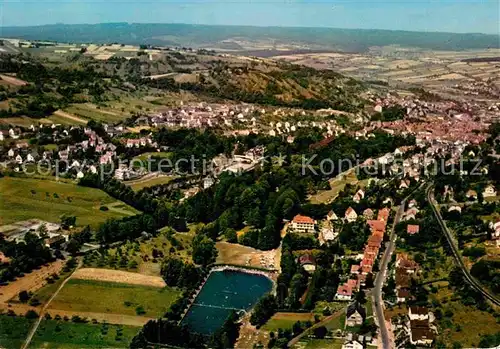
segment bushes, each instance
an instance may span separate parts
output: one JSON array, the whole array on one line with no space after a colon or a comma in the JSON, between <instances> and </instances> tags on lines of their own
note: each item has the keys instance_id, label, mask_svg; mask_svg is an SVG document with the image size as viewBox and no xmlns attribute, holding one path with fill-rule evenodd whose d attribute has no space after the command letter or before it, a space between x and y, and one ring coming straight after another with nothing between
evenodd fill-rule
<instances>
[{"instance_id":1,"label":"bushes","mask_svg":"<svg viewBox=\"0 0 500 349\"><path fill-rule=\"evenodd\" d=\"M250 323L255 326L259 327L266 323L274 314L277 310L278 305L276 299L273 295L267 295L262 298L259 301L256 305L250 318Z\"/></svg>"}]
</instances>

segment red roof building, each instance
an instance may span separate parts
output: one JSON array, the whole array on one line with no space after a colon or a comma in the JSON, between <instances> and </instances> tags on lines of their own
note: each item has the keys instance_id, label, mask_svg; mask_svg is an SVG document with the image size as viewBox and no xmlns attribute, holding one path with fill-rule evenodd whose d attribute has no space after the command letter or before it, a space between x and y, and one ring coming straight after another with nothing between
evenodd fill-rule
<instances>
[{"instance_id":1,"label":"red roof building","mask_svg":"<svg viewBox=\"0 0 500 349\"><path fill-rule=\"evenodd\" d=\"M387 222L390 214L390 209L388 208L384 208L380 210L379 210L378 214L378 218L376 219Z\"/></svg>"},{"instance_id":2,"label":"red roof building","mask_svg":"<svg viewBox=\"0 0 500 349\"><path fill-rule=\"evenodd\" d=\"M408 225L407 228L407 232L408 234L413 235L419 233L419 225Z\"/></svg>"}]
</instances>

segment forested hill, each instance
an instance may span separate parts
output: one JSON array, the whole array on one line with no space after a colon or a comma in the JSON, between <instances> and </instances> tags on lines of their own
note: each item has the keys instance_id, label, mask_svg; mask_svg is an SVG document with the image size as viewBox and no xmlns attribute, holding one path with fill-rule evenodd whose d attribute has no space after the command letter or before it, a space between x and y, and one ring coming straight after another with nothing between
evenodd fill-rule
<instances>
[{"instance_id":1,"label":"forested hill","mask_svg":"<svg viewBox=\"0 0 500 349\"><path fill-rule=\"evenodd\" d=\"M21 38L29 40L46 40L63 42L86 43L108 43L115 42L127 44L146 44L168 46L210 47L223 47L229 43L223 41L233 39L282 43L292 42L311 49L317 49L362 52L373 46L398 45L416 47L427 49L452 50L499 48L499 36L475 33L460 34L456 33L435 33L400 31L323 28L269 27L235 26L221 26L177 24L106 23L108 24L89 24L67 25L61 24L24 27L6 27L0 28L0 37ZM228 42L234 46L239 44L232 42Z\"/></svg>"}]
</instances>

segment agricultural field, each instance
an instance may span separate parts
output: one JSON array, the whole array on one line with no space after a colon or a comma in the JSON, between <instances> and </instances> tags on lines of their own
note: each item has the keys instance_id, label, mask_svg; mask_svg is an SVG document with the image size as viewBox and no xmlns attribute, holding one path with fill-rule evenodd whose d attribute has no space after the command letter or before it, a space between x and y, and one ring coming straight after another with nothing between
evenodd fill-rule
<instances>
[{"instance_id":1,"label":"agricultural field","mask_svg":"<svg viewBox=\"0 0 500 349\"><path fill-rule=\"evenodd\" d=\"M85 258L84 263L86 267L108 268L140 273L141 274L160 277L160 264L163 257L167 255L180 258L188 262L192 261L191 255L192 251L191 246L191 241L194 234L186 233L176 233L171 235L163 231L157 236L145 241L137 242L128 242L122 246L108 249L102 255L95 251Z\"/></svg>"},{"instance_id":2,"label":"agricultural field","mask_svg":"<svg viewBox=\"0 0 500 349\"><path fill-rule=\"evenodd\" d=\"M65 264L63 260L57 260L38 269L36 269L13 281L4 286L1 287L0 298L0 303L4 303L17 298L20 291L29 291L38 294L43 288L53 286L45 280L53 274L59 274L63 268L64 264Z\"/></svg>"},{"instance_id":3,"label":"agricultural field","mask_svg":"<svg viewBox=\"0 0 500 349\"><path fill-rule=\"evenodd\" d=\"M77 312L85 312L104 313L156 317L161 316L167 311L169 307L180 295L180 291L167 287L162 288L158 287L92 280L70 279L56 297L51 303L49 309Z\"/></svg>"},{"instance_id":4,"label":"agricultural field","mask_svg":"<svg viewBox=\"0 0 500 349\"><path fill-rule=\"evenodd\" d=\"M59 320L43 320L37 330L30 346L32 348L67 349L102 348L128 348L133 337L140 331L140 327L117 325L85 323L76 323Z\"/></svg>"},{"instance_id":5,"label":"agricultural field","mask_svg":"<svg viewBox=\"0 0 500 349\"><path fill-rule=\"evenodd\" d=\"M83 104L74 104L64 109L65 113L69 114L81 119L92 120L104 122L111 123L121 122L129 116L128 114L112 111L107 110L96 105L89 103Z\"/></svg>"},{"instance_id":6,"label":"agricultural field","mask_svg":"<svg viewBox=\"0 0 500 349\"><path fill-rule=\"evenodd\" d=\"M4 314L0 314L0 347L7 349L18 349L23 344L34 321L33 319L28 319L24 317L8 316Z\"/></svg>"},{"instance_id":7,"label":"agricultural field","mask_svg":"<svg viewBox=\"0 0 500 349\"><path fill-rule=\"evenodd\" d=\"M37 218L53 222L59 222L60 216L64 214L77 216L76 224L80 226L89 225L95 227L109 218L121 218L125 216L137 214L136 210L126 205L126 211L111 210L103 211L99 208L118 201L100 190L76 185L59 181L24 178L2 177L0 181L0 191L2 195L2 205L0 209L0 224L8 224L25 219Z\"/></svg>"}]
</instances>

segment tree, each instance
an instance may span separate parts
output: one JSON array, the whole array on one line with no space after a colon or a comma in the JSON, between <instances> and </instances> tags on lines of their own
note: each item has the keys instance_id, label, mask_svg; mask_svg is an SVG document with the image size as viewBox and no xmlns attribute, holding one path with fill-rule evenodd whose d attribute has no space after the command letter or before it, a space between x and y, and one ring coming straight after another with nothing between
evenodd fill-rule
<instances>
[{"instance_id":1,"label":"tree","mask_svg":"<svg viewBox=\"0 0 500 349\"><path fill-rule=\"evenodd\" d=\"M326 335L328 332L328 331L325 326L319 326L313 330L315 338L323 339Z\"/></svg>"},{"instance_id":2,"label":"tree","mask_svg":"<svg viewBox=\"0 0 500 349\"><path fill-rule=\"evenodd\" d=\"M24 290L22 291L20 291L18 297L20 302L25 303L30 299L30 296L28 292Z\"/></svg>"},{"instance_id":3,"label":"tree","mask_svg":"<svg viewBox=\"0 0 500 349\"><path fill-rule=\"evenodd\" d=\"M68 229L72 226L75 226L76 222L76 218L77 217L64 214L60 217L61 221L61 227L64 229Z\"/></svg>"},{"instance_id":4,"label":"tree","mask_svg":"<svg viewBox=\"0 0 500 349\"><path fill-rule=\"evenodd\" d=\"M277 304L276 299L273 295L269 294L260 299L254 308L253 312L250 318L250 323L259 327L268 321L277 310Z\"/></svg>"},{"instance_id":5,"label":"tree","mask_svg":"<svg viewBox=\"0 0 500 349\"><path fill-rule=\"evenodd\" d=\"M197 235L193 240L193 260L196 264L200 264L205 266L215 262L218 253L215 247L215 242L206 236L204 235Z\"/></svg>"}]
</instances>

